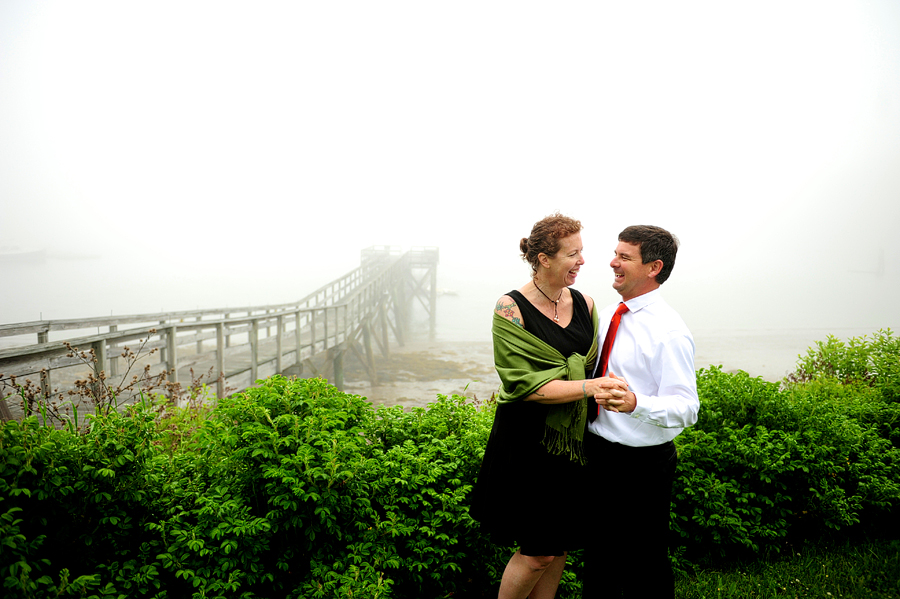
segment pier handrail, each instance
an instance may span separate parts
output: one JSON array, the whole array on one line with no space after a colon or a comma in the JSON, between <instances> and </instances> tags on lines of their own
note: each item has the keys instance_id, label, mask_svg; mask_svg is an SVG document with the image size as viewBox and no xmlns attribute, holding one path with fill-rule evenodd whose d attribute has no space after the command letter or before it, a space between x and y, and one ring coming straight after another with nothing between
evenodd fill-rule
<instances>
[{"instance_id":1,"label":"pier handrail","mask_svg":"<svg viewBox=\"0 0 900 599\"><path fill-rule=\"evenodd\" d=\"M231 314L254 314L265 313L275 315L279 313L288 313L300 307L315 305L330 305L336 303L356 289L368 279L390 268L403 257L393 246L376 246L363 251L363 264L337 279L319 288L296 302L252 306L189 310L114 316L104 316L75 319L42 320L19 323L0 324L0 337L5 337L35 334L39 335L38 344L47 343L49 332L75 330L134 324L161 323L172 321L182 322L186 319Z\"/></svg>"},{"instance_id":2,"label":"pier handrail","mask_svg":"<svg viewBox=\"0 0 900 599\"><path fill-rule=\"evenodd\" d=\"M121 351L127 343L140 339L143 351L158 350L170 382L179 383L178 372L202 365L218 374L216 396L224 396L226 378L240 381L229 389L240 390L254 384L263 367L278 374L290 366L319 370L314 361L324 359L339 388L343 383L343 354L350 349L364 362L371 378L375 378L371 344L373 340L385 354L388 350L388 331L402 344L412 299L428 292L432 305L422 302L434 322L435 272L438 256L437 248L418 248L402 253L389 245L363 249L361 266L295 302L238 308L194 310L68 320L53 320L0 325L0 336L37 334L39 343L0 349L0 372L4 378L40 374L42 395L47 398L56 394L50 374L64 369L63 376L73 366L85 367L85 359L71 353L70 347L83 351L93 350L94 371L117 377ZM82 329L108 327L107 332L49 341L49 332ZM0 387L0 418L12 417L4 400L6 395ZM426 276L418 281L411 271L428 269ZM179 347L196 346L180 358ZM204 346L204 342L215 340L215 350ZM293 333L292 342L285 342L287 333ZM267 347L269 356L263 357L263 347ZM226 357L230 357L230 368L226 370ZM237 343L232 345L233 336L239 336ZM120 329L118 325L137 325ZM380 335L373 334L380 327Z\"/></svg>"}]
</instances>

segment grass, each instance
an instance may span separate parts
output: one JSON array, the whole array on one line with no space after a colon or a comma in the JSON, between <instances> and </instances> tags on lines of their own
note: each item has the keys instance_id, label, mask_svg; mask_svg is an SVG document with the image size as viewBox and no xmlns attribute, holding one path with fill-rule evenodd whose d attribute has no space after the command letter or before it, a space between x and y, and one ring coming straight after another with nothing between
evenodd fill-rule
<instances>
[{"instance_id":1,"label":"grass","mask_svg":"<svg viewBox=\"0 0 900 599\"><path fill-rule=\"evenodd\" d=\"M732 599L809 598L900 599L900 539L831 546L810 547L771 559L733 564L725 567L699 569L691 575L681 575L676 582L676 596L680 599L704 599L711 598Z\"/></svg>"}]
</instances>

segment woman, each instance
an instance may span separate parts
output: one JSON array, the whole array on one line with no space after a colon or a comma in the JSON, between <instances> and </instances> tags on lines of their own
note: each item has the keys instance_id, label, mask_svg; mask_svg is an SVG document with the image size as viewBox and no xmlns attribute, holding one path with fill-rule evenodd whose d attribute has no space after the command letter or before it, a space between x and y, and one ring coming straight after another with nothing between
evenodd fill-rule
<instances>
[{"instance_id":1,"label":"woman","mask_svg":"<svg viewBox=\"0 0 900 599\"><path fill-rule=\"evenodd\" d=\"M534 224L530 237L520 240L522 256L532 267L532 279L517 290L505 294L496 304L492 327L495 363L502 385L493 426L473 495L471 514L499 544L518 544L519 548L507 564L501 581L499 599L553 599L564 568L567 552L581 545L584 474L583 441L588 401L623 397L628 386L622 381L610 378L584 380L596 361L598 320L592 299L571 288L583 263L580 222L557 213Z\"/></svg>"}]
</instances>

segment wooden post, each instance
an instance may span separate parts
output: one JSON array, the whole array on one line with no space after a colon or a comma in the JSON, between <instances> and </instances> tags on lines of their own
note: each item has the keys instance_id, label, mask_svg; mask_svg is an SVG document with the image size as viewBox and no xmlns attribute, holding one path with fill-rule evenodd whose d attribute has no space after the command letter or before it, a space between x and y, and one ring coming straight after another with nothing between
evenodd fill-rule
<instances>
[{"instance_id":1,"label":"wooden post","mask_svg":"<svg viewBox=\"0 0 900 599\"><path fill-rule=\"evenodd\" d=\"M168 329L167 340L167 369L172 372L168 375L168 380L173 383L178 383L178 370L177 347L176 341L177 331L177 327L173 325Z\"/></svg>"},{"instance_id":2,"label":"wooden post","mask_svg":"<svg viewBox=\"0 0 900 599\"><path fill-rule=\"evenodd\" d=\"M225 322L220 322L216 324L216 342L217 346L216 355L216 368L218 373L217 380L217 398L222 399L225 393L225 380L224 376L225 370L225 336L224 332L225 326Z\"/></svg>"},{"instance_id":3,"label":"wooden post","mask_svg":"<svg viewBox=\"0 0 900 599\"><path fill-rule=\"evenodd\" d=\"M334 321L335 325L334 329L334 341L335 345L340 344L342 339L342 333L346 332L346 318L347 310L346 312L347 305L335 305L334 312Z\"/></svg>"},{"instance_id":4,"label":"wooden post","mask_svg":"<svg viewBox=\"0 0 900 599\"><path fill-rule=\"evenodd\" d=\"M279 314L277 317L276 346L276 373L281 374L283 370L283 360L282 356L283 352L283 338L284 318L283 314Z\"/></svg>"},{"instance_id":5,"label":"wooden post","mask_svg":"<svg viewBox=\"0 0 900 599\"><path fill-rule=\"evenodd\" d=\"M166 347L164 347L160 349L160 363L167 363L167 351ZM166 325L166 320L162 320L158 323L162 326Z\"/></svg>"},{"instance_id":6,"label":"wooden post","mask_svg":"<svg viewBox=\"0 0 900 599\"><path fill-rule=\"evenodd\" d=\"M100 372L106 372L108 369L108 365L107 344L105 340L95 341L92 345L94 350L94 356L96 360L95 367L95 371L99 378Z\"/></svg>"},{"instance_id":7,"label":"wooden post","mask_svg":"<svg viewBox=\"0 0 900 599\"><path fill-rule=\"evenodd\" d=\"M302 375L303 369L303 365L301 355L302 346L301 325L301 320L300 311L298 310L295 314L295 324L296 358L296 364L299 370L299 374Z\"/></svg>"},{"instance_id":8,"label":"wooden post","mask_svg":"<svg viewBox=\"0 0 900 599\"><path fill-rule=\"evenodd\" d=\"M405 335L406 315L406 309L403 296L403 283L398 284L392 290L392 294L394 314L394 332L399 346L403 347L405 344L404 339Z\"/></svg>"},{"instance_id":9,"label":"wooden post","mask_svg":"<svg viewBox=\"0 0 900 599\"><path fill-rule=\"evenodd\" d=\"M386 357L390 355L388 329L387 305L388 297L385 297L383 302L380 304L379 311L380 324L382 339L382 347L383 355Z\"/></svg>"},{"instance_id":10,"label":"wooden post","mask_svg":"<svg viewBox=\"0 0 900 599\"><path fill-rule=\"evenodd\" d=\"M231 337L230 333L225 336L225 346L226 348L230 347L231 341ZM224 316L226 321L230 318L230 313L226 313Z\"/></svg>"},{"instance_id":11,"label":"wooden post","mask_svg":"<svg viewBox=\"0 0 900 599\"><path fill-rule=\"evenodd\" d=\"M92 388L92 392L96 401L100 403L103 387L102 383L100 379L101 372L105 371L106 367L106 345L105 341L97 341L92 344L93 353L95 362L91 365L94 371L94 374L97 379Z\"/></svg>"},{"instance_id":12,"label":"wooden post","mask_svg":"<svg viewBox=\"0 0 900 599\"><path fill-rule=\"evenodd\" d=\"M203 341L198 339L196 346L196 351L197 355L203 354ZM196 334L199 338L201 336L202 330L198 328ZM196 321L198 322L202 321L202 316L197 316Z\"/></svg>"},{"instance_id":13,"label":"wooden post","mask_svg":"<svg viewBox=\"0 0 900 599\"><path fill-rule=\"evenodd\" d=\"M0 395L0 420L5 421L9 421L13 418L6 401L6 398Z\"/></svg>"},{"instance_id":14,"label":"wooden post","mask_svg":"<svg viewBox=\"0 0 900 599\"><path fill-rule=\"evenodd\" d=\"M313 310L311 313L311 356L315 354L316 350L317 319L316 317L317 311Z\"/></svg>"},{"instance_id":15,"label":"wooden post","mask_svg":"<svg viewBox=\"0 0 900 599\"><path fill-rule=\"evenodd\" d=\"M377 383L377 373L375 369L372 345L372 339L370 323L368 319L363 323L363 338L368 370L370 374L371 384L376 385Z\"/></svg>"},{"instance_id":16,"label":"wooden post","mask_svg":"<svg viewBox=\"0 0 900 599\"><path fill-rule=\"evenodd\" d=\"M114 377L118 375L118 366L119 354L117 346L111 346L111 349L115 349L112 356L109 357L109 366L110 376ZM117 325L109 325L109 333L117 332L118 328Z\"/></svg>"},{"instance_id":17,"label":"wooden post","mask_svg":"<svg viewBox=\"0 0 900 599\"><path fill-rule=\"evenodd\" d=\"M255 318L252 322L250 337L250 344L251 348L250 353L250 358L251 362L250 367L250 386L255 385L258 377L258 358L259 336L259 320Z\"/></svg>"},{"instance_id":18,"label":"wooden post","mask_svg":"<svg viewBox=\"0 0 900 599\"><path fill-rule=\"evenodd\" d=\"M343 391L344 383L344 377L343 360L344 350L338 347L335 347L335 352L333 361L334 371L334 377L335 385L339 390Z\"/></svg>"},{"instance_id":19,"label":"wooden post","mask_svg":"<svg viewBox=\"0 0 900 599\"><path fill-rule=\"evenodd\" d=\"M40 380L42 392L43 397L49 402L51 398L52 392L51 374L52 370L48 365L47 369L43 372L41 374ZM4 403L1 400L0 403Z\"/></svg>"},{"instance_id":20,"label":"wooden post","mask_svg":"<svg viewBox=\"0 0 900 599\"><path fill-rule=\"evenodd\" d=\"M429 337L433 340L436 335L436 310L437 288L437 273L436 262L430 266L430 300Z\"/></svg>"}]
</instances>

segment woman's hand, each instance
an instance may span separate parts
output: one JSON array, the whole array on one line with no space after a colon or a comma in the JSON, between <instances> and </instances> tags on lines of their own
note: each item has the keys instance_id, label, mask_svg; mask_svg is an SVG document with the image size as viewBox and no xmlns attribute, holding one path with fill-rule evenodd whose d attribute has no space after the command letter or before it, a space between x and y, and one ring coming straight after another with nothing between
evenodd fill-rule
<instances>
[{"instance_id":1,"label":"woman's hand","mask_svg":"<svg viewBox=\"0 0 900 599\"><path fill-rule=\"evenodd\" d=\"M633 411L636 405L636 396L628 390L628 385L626 380L611 373L609 377L604 377L594 380L601 383L601 389L594 394L594 399L599 406L608 411L627 413Z\"/></svg>"},{"instance_id":2,"label":"woman's hand","mask_svg":"<svg viewBox=\"0 0 900 599\"><path fill-rule=\"evenodd\" d=\"M624 379L612 376L610 377L603 377L585 380L585 393L588 397L592 396L598 400L609 400L620 399L624 397L628 390L628 384Z\"/></svg>"}]
</instances>

